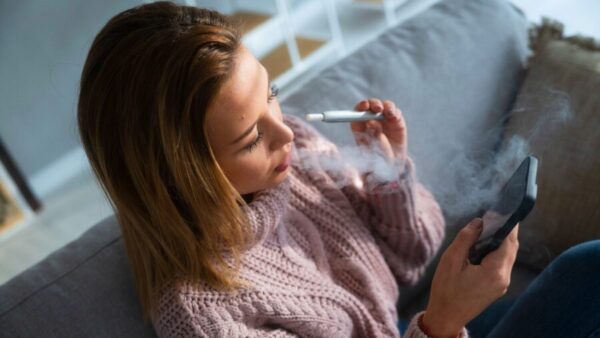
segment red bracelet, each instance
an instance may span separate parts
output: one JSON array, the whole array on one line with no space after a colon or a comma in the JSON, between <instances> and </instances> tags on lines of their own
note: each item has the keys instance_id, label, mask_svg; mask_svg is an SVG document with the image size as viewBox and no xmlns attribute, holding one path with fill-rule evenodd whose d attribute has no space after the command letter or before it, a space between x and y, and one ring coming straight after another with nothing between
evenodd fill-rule
<instances>
[{"instance_id":1,"label":"red bracelet","mask_svg":"<svg viewBox=\"0 0 600 338\"><path fill-rule=\"evenodd\" d=\"M429 332L425 326L423 322L423 318L425 313L422 313L419 317L417 323L419 328L427 337L434 338ZM460 338L460 332L456 337L456 338Z\"/></svg>"}]
</instances>

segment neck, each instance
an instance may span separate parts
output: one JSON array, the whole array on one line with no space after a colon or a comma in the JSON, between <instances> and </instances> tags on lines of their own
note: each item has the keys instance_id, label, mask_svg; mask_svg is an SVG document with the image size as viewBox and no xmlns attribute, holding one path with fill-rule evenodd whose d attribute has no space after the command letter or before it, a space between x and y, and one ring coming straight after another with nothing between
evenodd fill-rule
<instances>
[{"instance_id":1,"label":"neck","mask_svg":"<svg viewBox=\"0 0 600 338\"><path fill-rule=\"evenodd\" d=\"M250 194L246 194L242 195L242 196L245 201L245 202L249 204L253 199L253 193L248 193Z\"/></svg>"}]
</instances>

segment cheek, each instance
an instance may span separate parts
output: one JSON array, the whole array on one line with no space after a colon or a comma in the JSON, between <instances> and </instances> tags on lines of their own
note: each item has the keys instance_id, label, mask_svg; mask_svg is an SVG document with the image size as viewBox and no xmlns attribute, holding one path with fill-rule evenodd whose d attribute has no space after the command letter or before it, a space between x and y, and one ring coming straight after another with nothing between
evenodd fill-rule
<instances>
[{"instance_id":1,"label":"cheek","mask_svg":"<svg viewBox=\"0 0 600 338\"><path fill-rule=\"evenodd\" d=\"M256 148L253 153L242 155L238 158L230 162L223 168L228 178L237 190L242 194L255 191L261 189L263 184L269 173L269 162L260 146L257 150Z\"/></svg>"}]
</instances>

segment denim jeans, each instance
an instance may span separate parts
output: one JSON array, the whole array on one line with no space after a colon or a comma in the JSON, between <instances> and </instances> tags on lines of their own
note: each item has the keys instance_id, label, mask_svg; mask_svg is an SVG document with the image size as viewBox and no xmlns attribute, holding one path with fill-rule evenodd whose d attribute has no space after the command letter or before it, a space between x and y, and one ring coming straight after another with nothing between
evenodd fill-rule
<instances>
[{"instance_id":1,"label":"denim jeans","mask_svg":"<svg viewBox=\"0 0 600 338\"><path fill-rule=\"evenodd\" d=\"M565 251L540 273L522 294L516 299L503 298L492 304L477 317L467 324L467 329L472 338L535 338L539 337L548 338L600 338L600 240L594 240L577 245ZM404 334L408 322L400 319L398 326Z\"/></svg>"},{"instance_id":2,"label":"denim jeans","mask_svg":"<svg viewBox=\"0 0 600 338\"><path fill-rule=\"evenodd\" d=\"M486 337L490 338L511 337L519 338L552 337L563 338L596 337L600 338L600 240L595 240L577 245L567 250L554 260L540 274L517 299L503 299L494 303L467 325L470 335L474 338Z\"/></svg>"}]
</instances>

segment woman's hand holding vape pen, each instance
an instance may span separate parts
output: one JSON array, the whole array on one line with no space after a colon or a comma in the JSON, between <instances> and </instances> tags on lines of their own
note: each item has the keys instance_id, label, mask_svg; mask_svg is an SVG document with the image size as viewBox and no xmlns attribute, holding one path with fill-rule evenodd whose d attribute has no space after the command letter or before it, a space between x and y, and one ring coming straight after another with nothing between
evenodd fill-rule
<instances>
[{"instance_id":1,"label":"woman's hand holding vape pen","mask_svg":"<svg viewBox=\"0 0 600 338\"><path fill-rule=\"evenodd\" d=\"M385 120L379 120L359 121L351 122L351 129L355 137L357 144L362 145L369 146L373 138L378 142L384 153L389 159L394 159L407 160L407 131L405 121L402 113L391 100L386 100L382 101L376 98L371 98L367 100L363 100L356 104L355 111L369 111L373 113L381 113L385 116ZM365 137L365 133L372 137Z\"/></svg>"},{"instance_id":2,"label":"woman's hand holding vape pen","mask_svg":"<svg viewBox=\"0 0 600 338\"><path fill-rule=\"evenodd\" d=\"M482 219L475 219L460 231L454 240L442 255L433 278L429 300L422 322L425 327L433 337L456 337L462 328L498 298L505 294L510 283L511 271L516 258L518 247L518 223L498 249L487 255L479 265L471 265L468 261L469 250L477 240L482 230Z\"/></svg>"}]
</instances>

